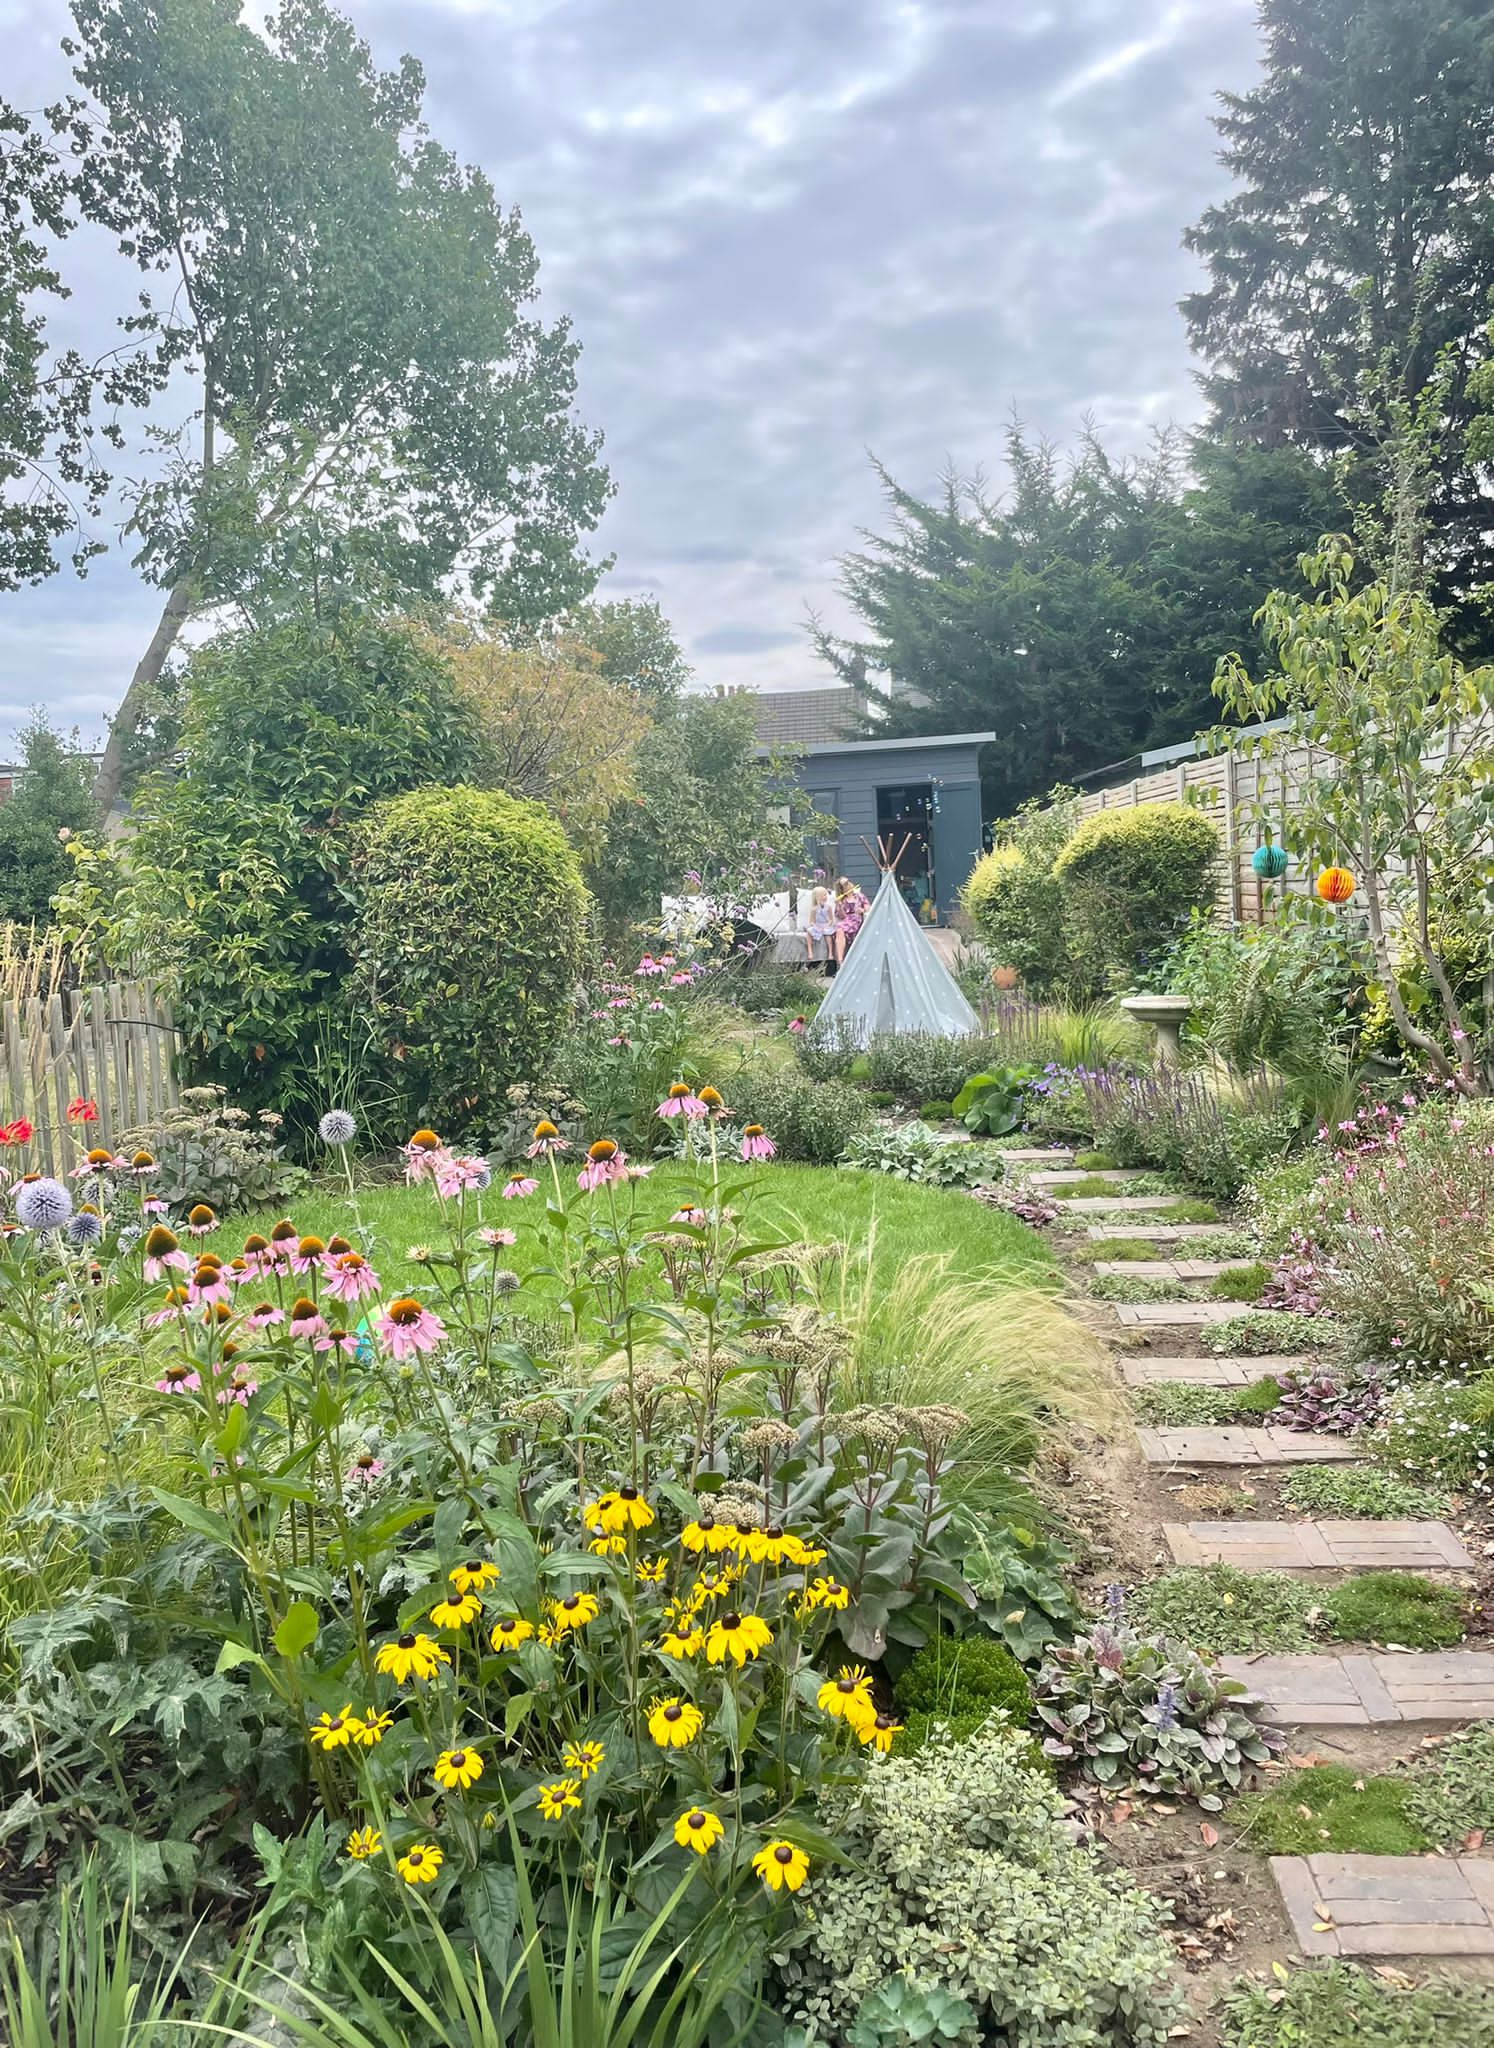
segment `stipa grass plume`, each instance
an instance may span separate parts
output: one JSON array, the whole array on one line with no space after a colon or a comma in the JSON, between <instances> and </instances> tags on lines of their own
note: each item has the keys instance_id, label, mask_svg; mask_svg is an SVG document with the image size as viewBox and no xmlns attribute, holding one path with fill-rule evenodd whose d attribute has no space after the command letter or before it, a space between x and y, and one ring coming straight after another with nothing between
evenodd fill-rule
<instances>
[{"instance_id":1,"label":"stipa grass plume","mask_svg":"<svg viewBox=\"0 0 1494 2048\"><path fill-rule=\"evenodd\" d=\"M1053 1286L1034 1283L1032 1268L962 1270L953 1252L929 1252L896 1263L885 1251L880 1258L875 1219L860 1247L819 1275L817 1304L843 1328L848 1339L835 1396L842 1405L949 1406L963 1411L970 1423L955 1443L957 1491L980 1474L1029 1463L1047 1436L1075 1425L1101 1430L1117 1416L1117 1401L1100 1346L1065 1312Z\"/></svg>"}]
</instances>

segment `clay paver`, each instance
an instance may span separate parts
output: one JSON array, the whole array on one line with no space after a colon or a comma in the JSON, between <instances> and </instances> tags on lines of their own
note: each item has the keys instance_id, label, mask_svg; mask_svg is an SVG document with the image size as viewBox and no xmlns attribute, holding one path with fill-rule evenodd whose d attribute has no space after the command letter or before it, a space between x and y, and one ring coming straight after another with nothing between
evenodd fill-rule
<instances>
[{"instance_id":1,"label":"clay paver","mask_svg":"<svg viewBox=\"0 0 1494 2048\"><path fill-rule=\"evenodd\" d=\"M1116 1319L1127 1328L1159 1328L1183 1326L1199 1326L1230 1320L1246 1312L1246 1306L1236 1302L1183 1300L1175 1302L1115 1304ZM1271 1313L1258 1310L1254 1313Z\"/></svg>"},{"instance_id":2,"label":"clay paver","mask_svg":"<svg viewBox=\"0 0 1494 2048\"><path fill-rule=\"evenodd\" d=\"M1121 1189L1128 1183L1140 1178L1148 1177L1144 1169L1109 1169L1101 1171L1091 1171L1079 1168L1067 1168L1033 1173L1028 1176L1033 1186L1049 1189L1060 1189L1065 1186L1097 1180Z\"/></svg>"},{"instance_id":3,"label":"clay paver","mask_svg":"<svg viewBox=\"0 0 1494 2048\"><path fill-rule=\"evenodd\" d=\"M1219 1668L1248 1687L1251 1695L1267 1706L1274 1720L1297 1726L1363 1726L1403 1723L1451 1723L1494 1717L1494 1654L1474 1650L1334 1656L1314 1654L1221 1657Z\"/></svg>"},{"instance_id":4,"label":"clay paver","mask_svg":"<svg viewBox=\"0 0 1494 2048\"><path fill-rule=\"evenodd\" d=\"M1049 1164L1055 1167L1071 1166L1074 1155L1070 1148L1000 1148L997 1155L1003 1161L1024 1165L1036 1165Z\"/></svg>"},{"instance_id":5,"label":"clay paver","mask_svg":"<svg viewBox=\"0 0 1494 2048\"><path fill-rule=\"evenodd\" d=\"M1285 1522L1232 1520L1164 1524L1164 1535L1176 1564L1189 1566L1224 1563L1246 1571L1314 1572L1328 1570L1473 1571L1475 1562L1451 1529L1440 1521L1357 1520Z\"/></svg>"},{"instance_id":6,"label":"clay paver","mask_svg":"<svg viewBox=\"0 0 1494 2048\"><path fill-rule=\"evenodd\" d=\"M1127 1214L1170 1209L1182 1198L1177 1195L1061 1197L1061 1193L1056 1198L1061 1211L1076 1215L1087 1215L1113 1212Z\"/></svg>"},{"instance_id":7,"label":"clay paver","mask_svg":"<svg viewBox=\"0 0 1494 2048\"><path fill-rule=\"evenodd\" d=\"M1494 1859L1372 1856L1319 1854L1307 1857L1272 1857L1269 1864L1291 1921L1298 1950L1306 1957L1376 1957L1390 1959L1443 1956L1494 1956Z\"/></svg>"},{"instance_id":8,"label":"clay paver","mask_svg":"<svg viewBox=\"0 0 1494 2048\"><path fill-rule=\"evenodd\" d=\"M1218 1238L1224 1226L1217 1224L1163 1224L1143 1222L1128 1224L1122 1232L1104 1223L1086 1226L1085 1235L1092 1240L1101 1240L1120 1235L1149 1241L1160 1245Z\"/></svg>"},{"instance_id":9,"label":"clay paver","mask_svg":"<svg viewBox=\"0 0 1494 2048\"><path fill-rule=\"evenodd\" d=\"M1204 1356L1123 1359L1122 1364L1123 1377L1129 1385L1140 1387L1183 1383L1225 1387L1246 1387L1267 1375L1278 1376L1313 1366L1312 1358L1303 1356L1275 1355L1232 1358Z\"/></svg>"},{"instance_id":10,"label":"clay paver","mask_svg":"<svg viewBox=\"0 0 1494 2048\"><path fill-rule=\"evenodd\" d=\"M1136 1433L1144 1456L1148 1463L1172 1465L1277 1465L1311 1462L1344 1462L1361 1460L1362 1454L1350 1440L1338 1435L1292 1430L1269 1425L1260 1427L1139 1427Z\"/></svg>"},{"instance_id":11,"label":"clay paver","mask_svg":"<svg viewBox=\"0 0 1494 2048\"><path fill-rule=\"evenodd\" d=\"M1161 1281L1189 1281L1210 1280L1228 1271L1246 1269L1256 1262L1248 1260L1191 1260L1185 1258L1141 1261L1096 1261L1093 1268L1096 1276L1131 1276L1142 1279Z\"/></svg>"}]
</instances>

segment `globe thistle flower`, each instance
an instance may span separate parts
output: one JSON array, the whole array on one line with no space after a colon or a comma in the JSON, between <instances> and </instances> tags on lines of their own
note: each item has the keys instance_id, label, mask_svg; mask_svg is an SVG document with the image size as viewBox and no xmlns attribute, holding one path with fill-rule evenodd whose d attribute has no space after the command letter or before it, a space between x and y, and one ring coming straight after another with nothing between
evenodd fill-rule
<instances>
[{"instance_id":1,"label":"globe thistle flower","mask_svg":"<svg viewBox=\"0 0 1494 2048\"><path fill-rule=\"evenodd\" d=\"M102 1217L95 1211L85 1207L76 1212L67 1222L66 1233L69 1241L76 1249L86 1249L98 1244L104 1236L105 1228Z\"/></svg>"},{"instance_id":2,"label":"globe thistle flower","mask_svg":"<svg viewBox=\"0 0 1494 2048\"><path fill-rule=\"evenodd\" d=\"M29 1231L47 1232L61 1228L73 1214L74 1206L71 1194L61 1182L47 1176L24 1182L18 1189L15 1200L17 1220Z\"/></svg>"},{"instance_id":3,"label":"globe thistle flower","mask_svg":"<svg viewBox=\"0 0 1494 2048\"><path fill-rule=\"evenodd\" d=\"M351 1143L357 1134L357 1121L350 1112L341 1108L332 1108L323 1113L318 1124L318 1133L322 1141L330 1147L342 1148Z\"/></svg>"}]
</instances>

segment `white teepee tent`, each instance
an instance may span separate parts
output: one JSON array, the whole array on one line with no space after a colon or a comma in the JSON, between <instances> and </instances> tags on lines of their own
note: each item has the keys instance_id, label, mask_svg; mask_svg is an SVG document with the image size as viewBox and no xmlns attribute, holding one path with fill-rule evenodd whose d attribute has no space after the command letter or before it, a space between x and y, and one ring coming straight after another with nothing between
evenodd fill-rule
<instances>
[{"instance_id":1,"label":"white teepee tent","mask_svg":"<svg viewBox=\"0 0 1494 2048\"><path fill-rule=\"evenodd\" d=\"M888 865L873 903L814 1020L814 1033L834 1034L862 1048L874 1034L918 1032L947 1037L966 1036L979 1030L979 1019L911 912Z\"/></svg>"}]
</instances>

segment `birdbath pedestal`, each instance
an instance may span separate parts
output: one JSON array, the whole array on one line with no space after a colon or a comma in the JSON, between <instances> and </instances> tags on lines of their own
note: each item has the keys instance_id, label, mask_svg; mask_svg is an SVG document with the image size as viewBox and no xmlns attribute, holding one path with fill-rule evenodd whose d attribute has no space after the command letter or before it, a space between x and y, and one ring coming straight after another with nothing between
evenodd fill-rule
<instances>
[{"instance_id":1,"label":"birdbath pedestal","mask_svg":"<svg viewBox=\"0 0 1494 2048\"><path fill-rule=\"evenodd\" d=\"M1191 999L1179 994L1161 993L1136 995L1121 1000L1121 1007L1132 1016L1152 1027L1156 1042L1156 1063L1159 1067L1180 1062L1180 1033L1182 1025L1191 1009Z\"/></svg>"}]
</instances>

